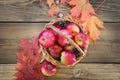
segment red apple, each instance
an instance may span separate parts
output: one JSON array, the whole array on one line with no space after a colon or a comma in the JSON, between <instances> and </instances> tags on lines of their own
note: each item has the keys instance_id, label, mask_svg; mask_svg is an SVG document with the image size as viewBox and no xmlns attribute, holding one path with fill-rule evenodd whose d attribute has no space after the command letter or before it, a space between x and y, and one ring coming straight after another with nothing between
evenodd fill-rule
<instances>
[{"instance_id":1,"label":"red apple","mask_svg":"<svg viewBox=\"0 0 120 80\"><path fill-rule=\"evenodd\" d=\"M73 52L71 51L64 51L60 54L62 54L61 57L61 63L67 65L68 65L72 64L76 62L76 58Z\"/></svg>"},{"instance_id":2,"label":"red apple","mask_svg":"<svg viewBox=\"0 0 120 80\"><path fill-rule=\"evenodd\" d=\"M55 45L49 48L48 49L50 53L50 55L54 58L56 58L60 57L61 53L62 49L63 51L62 47L56 44Z\"/></svg>"},{"instance_id":3,"label":"red apple","mask_svg":"<svg viewBox=\"0 0 120 80\"><path fill-rule=\"evenodd\" d=\"M57 24L55 24L54 27L58 30L62 30L62 27ZM55 33L53 34L57 35L57 34L54 30L50 29Z\"/></svg>"},{"instance_id":4,"label":"red apple","mask_svg":"<svg viewBox=\"0 0 120 80\"><path fill-rule=\"evenodd\" d=\"M69 23L68 23L66 27L68 31L69 30L72 34L74 36L79 33L80 30L77 24L71 22Z\"/></svg>"},{"instance_id":5,"label":"red apple","mask_svg":"<svg viewBox=\"0 0 120 80\"><path fill-rule=\"evenodd\" d=\"M88 46L89 42L88 36L84 33L80 33L75 36L75 41L79 46L84 47Z\"/></svg>"},{"instance_id":6,"label":"red apple","mask_svg":"<svg viewBox=\"0 0 120 80\"><path fill-rule=\"evenodd\" d=\"M60 44L61 46L65 46L70 43L69 42L64 36L58 34L57 36L57 40L58 44ZM72 36L71 32L68 32L70 31L63 29L65 30L61 30L61 32L67 36L67 37L72 38Z\"/></svg>"},{"instance_id":7,"label":"red apple","mask_svg":"<svg viewBox=\"0 0 120 80\"><path fill-rule=\"evenodd\" d=\"M66 50L72 51L74 48L74 46L70 44L67 45L63 48Z\"/></svg>"},{"instance_id":8,"label":"red apple","mask_svg":"<svg viewBox=\"0 0 120 80\"><path fill-rule=\"evenodd\" d=\"M52 30L43 30L45 31L41 31L43 32L39 34L38 40L41 45L46 48L50 47L54 45L56 40L54 33Z\"/></svg>"},{"instance_id":9,"label":"red apple","mask_svg":"<svg viewBox=\"0 0 120 80\"><path fill-rule=\"evenodd\" d=\"M54 25L56 29L57 28L58 30L62 30L62 27L58 25Z\"/></svg>"},{"instance_id":10,"label":"red apple","mask_svg":"<svg viewBox=\"0 0 120 80\"><path fill-rule=\"evenodd\" d=\"M57 70L56 66L47 61L45 61L41 66L41 72L44 74L42 75L49 76L55 75L55 74Z\"/></svg>"}]
</instances>

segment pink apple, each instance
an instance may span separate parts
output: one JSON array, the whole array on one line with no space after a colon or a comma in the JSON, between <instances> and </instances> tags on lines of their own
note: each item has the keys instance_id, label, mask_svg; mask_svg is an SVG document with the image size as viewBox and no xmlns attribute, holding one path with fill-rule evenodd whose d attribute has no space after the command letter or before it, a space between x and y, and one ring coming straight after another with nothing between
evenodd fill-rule
<instances>
[{"instance_id":1,"label":"pink apple","mask_svg":"<svg viewBox=\"0 0 120 80\"><path fill-rule=\"evenodd\" d=\"M49 76L55 75L55 74L57 70L56 66L47 61L45 61L41 66L41 72L44 74L42 75Z\"/></svg>"},{"instance_id":2,"label":"pink apple","mask_svg":"<svg viewBox=\"0 0 120 80\"><path fill-rule=\"evenodd\" d=\"M67 45L63 48L66 50L72 51L74 48L74 46L70 44Z\"/></svg>"},{"instance_id":3,"label":"pink apple","mask_svg":"<svg viewBox=\"0 0 120 80\"><path fill-rule=\"evenodd\" d=\"M89 42L88 36L84 33L80 33L75 36L75 41L79 46L84 47L88 46Z\"/></svg>"},{"instance_id":4,"label":"pink apple","mask_svg":"<svg viewBox=\"0 0 120 80\"><path fill-rule=\"evenodd\" d=\"M71 22L69 23L68 23L66 27L68 31L69 30L72 34L74 36L80 32L80 30L77 24Z\"/></svg>"},{"instance_id":5,"label":"pink apple","mask_svg":"<svg viewBox=\"0 0 120 80\"><path fill-rule=\"evenodd\" d=\"M64 49L62 47L57 44L56 44L53 46L48 48L49 51L51 56L54 58L56 58L60 57L61 53L61 51Z\"/></svg>"},{"instance_id":6,"label":"pink apple","mask_svg":"<svg viewBox=\"0 0 120 80\"><path fill-rule=\"evenodd\" d=\"M43 32L39 34L38 40L41 45L46 48L50 47L54 45L56 40L54 33L52 30L43 30L45 31L41 31Z\"/></svg>"},{"instance_id":7,"label":"pink apple","mask_svg":"<svg viewBox=\"0 0 120 80\"><path fill-rule=\"evenodd\" d=\"M65 46L70 43L69 42L64 36L58 34L57 36L57 40L58 44L60 44L61 46ZM63 29L65 30L61 30L61 33L65 34L67 37L72 38L72 36L71 32L68 32L70 31Z\"/></svg>"},{"instance_id":8,"label":"pink apple","mask_svg":"<svg viewBox=\"0 0 120 80\"><path fill-rule=\"evenodd\" d=\"M53 26L58 30L62 30L62 27L56 24ZM55 36L58 34L54 31L55 30L50 29L54 32Z\"/></svg>"},{"instance_id":9,"label":"pink apple","mask_svg":"<svg viewBox=\"0 0 120 80\"><path fill-rule=\"evenodd\" d=\"M57 28L58 30L62 30L62 27L56 24L55 26L54 24L55 28Z\"/></svg>"},{"instance_id":10,"label":"pink apple","mask_svg":"<svg viewBox=\"0 0 120 80\"><path fill-rule=\"evenodd\" d=\"M63 51L61 54L61 63L67 65L68 65L72 64L76 62L76 58L73 52L69 51Z\"/></svg>"}]
</instances>

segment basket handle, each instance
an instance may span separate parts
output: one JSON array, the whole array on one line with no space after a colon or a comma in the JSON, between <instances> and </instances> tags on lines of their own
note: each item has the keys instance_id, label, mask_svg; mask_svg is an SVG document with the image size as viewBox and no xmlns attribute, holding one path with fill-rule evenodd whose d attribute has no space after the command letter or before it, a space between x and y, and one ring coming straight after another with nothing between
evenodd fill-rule
<instances>
[{"instance_id":1,"label":"basket handle","mask_svg":"<svg viewBox=\"0 0 120 80\"><path fill-rule=\"evenodd\" d=\"M41 57L42 55L40 62L41 63L45 60L45 56L44 52L42 48L42 45L39 45L40 47L39 53L41 53Z\"/></svg>"},{"instance_id":2,"label":"basket handle","mask_svg":"<svg viewBox=\"0 0 120 80\"><path fill-rule=\"evenodd\" d=\"M52 27L52 23L50 23L46 25L45 28L50 28L56 32L57 33L63 36L70 42L71 42L72 46L73 44L75 48L76 47L78 51L82 53L83 57L85 54L85 52L75 43L72 39L68 37L59 30L53 26Z\"/></svg>"}]
</instances>

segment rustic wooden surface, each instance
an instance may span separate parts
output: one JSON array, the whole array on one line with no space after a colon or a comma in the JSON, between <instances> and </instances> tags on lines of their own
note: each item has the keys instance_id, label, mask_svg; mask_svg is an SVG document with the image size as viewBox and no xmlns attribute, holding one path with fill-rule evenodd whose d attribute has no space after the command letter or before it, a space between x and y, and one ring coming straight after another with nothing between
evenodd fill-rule
<instances>
[{"instance_id":1,"label":"rustic wooden surface","mask_svg":"<svg viewBox=\"0 0 120 80\"><path fill-rule=\"evenodd\" d=\"M15 53L18 48L19 48L18 43L19 42L21 38L25 38L29 39L33 36L38 36L38 35L43 28L45 23L18 23L20 24L16 23L0 23L0 55L1 53L0 58L0 63L16 63L16 57ZM111 62L119 63L120 61L120 35L118 35L120 30L120 26L119 28L120 23L105 23L106 29L101 31L101 35L100 40L99 40L92 45L88 48L88 51L87 56L80 62L96 62L113 63Z\"/></svg>"},{"instance_id":2,"label":"rustic wooden surface","mask_svg":"<svg viewBox=\"0 0 120 80\"><path fill-rule=\"evenodd\" d=\"M65 68L60 68L56 75L51 77L47 77L47 80L120 80L120 65L118 64L78 64L74 67L68 68L63 67ZM16 71L14 66L16 65L13 64L0 64L0 80L13 80L17 79L13 76Z\"/></svg>"},{"instance_id":3,"label":"rustic wooden surface","mask_svg":"<svg viewBox=\"0 0 120 80\"><path fill-rule=\"evenodd\" d=\"M17 21L15 22L19 21L24 22L22 21L27 22L33 22L48 21L52 19L51 17L48 17L46 13L47 13L48 8L47 6L43 6L43 8L40 8L37 1L33 2L32 1L34 0L0 0L0 21ZM100 18L104 20L106 22L120 22L120 7L119 3L120 5L120 0L106 0L105 4L96 12L99 14ZM95 9L103 0L90 0L91 3L94 4ZM62 12L67 13L67 11L66 11L68 8L64 6L60 5L61 9Z\"/></svg>"},{"instance_id":4,"label":"rustic wooden surface","mask_svg":"<svg viewBox=\"0 0 120 80\"><path fill-rule=\"evenodd\" d=\"M60 68L55 76L51 77L47 77L47 80L120 80L120 9L120 0L106 0L105 4L100 8L97 12L100 17L105 23L105 27L106 29L101 31L101 35L100 39L95 42L94 44L89 47L88 52L85 58L78 64L74 67L68 68ZM55 17L48 17L46 13L48 9L47 5L42 7L44 8L39 8L38 3L37 1L29 0L0 0L0 80L15 80L15 77L12 75L16 72L15 68L15 64L17 59L16 54L16 52L19 48L18 43L21 38L25 38L30 39L33 35L38 36L38 35L43 28L45 24ZM94 8L102 2L104 0L91 0L89 1L93 4ZM68 11L65 10L68 8L60 4L61 10L65 15Z\"/></svg>"}]
</instances>

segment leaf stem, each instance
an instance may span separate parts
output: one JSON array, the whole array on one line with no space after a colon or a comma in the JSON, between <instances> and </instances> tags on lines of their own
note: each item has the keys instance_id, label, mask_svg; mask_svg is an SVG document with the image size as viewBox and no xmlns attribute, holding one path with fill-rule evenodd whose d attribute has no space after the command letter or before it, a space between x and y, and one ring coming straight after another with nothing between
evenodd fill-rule
<instances>
[{"instance_id":1,"label":"leaf stem","mask_svg":"<svg viewBox=\"0 0 120 80\"><path fill-rule=\"evenodd\" d=\"M104 4L106 0L104 0L95 8L95 12L96 11Z\"/></svg>"}]
</instances>

